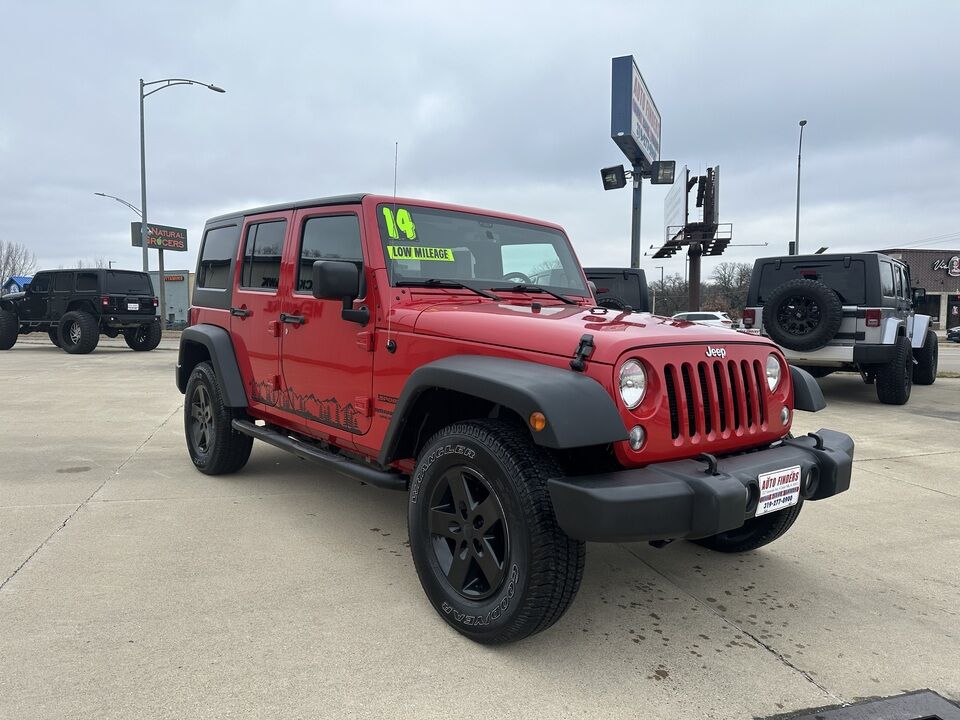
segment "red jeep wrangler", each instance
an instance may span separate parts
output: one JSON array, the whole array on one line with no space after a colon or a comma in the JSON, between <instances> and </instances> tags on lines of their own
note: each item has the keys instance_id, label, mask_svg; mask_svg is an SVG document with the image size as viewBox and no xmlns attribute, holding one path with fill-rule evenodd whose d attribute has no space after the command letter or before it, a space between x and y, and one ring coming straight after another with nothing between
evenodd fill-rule
<instances>
[{"instance_id":1,"label":"red jeep wrangler","mask_svg":"<svg viewBox=\"0 0 960 720\"><path fill-rule=\"evenodd\" d=\"M242 469L256 438L368 484L409 492L409 544L422 585L438 613L459 632L482 643L511 642L546 628L561 617L577 592L584 568L585 542L689 539L721 552L740 552L772 542L793 524L805 500L820 500L849 488L854 441L831 429L795 439L789 434L794 409L816 411L825 405L814 379L786 363L778 347L763 338L671 319L598 306L563 229L550 223L431 202L356 194L273 206L216 217L206 224L189 327L181 336L177 383L184 395L186 445L197 469L211 475Z\"/></svg>"}]
</instances>

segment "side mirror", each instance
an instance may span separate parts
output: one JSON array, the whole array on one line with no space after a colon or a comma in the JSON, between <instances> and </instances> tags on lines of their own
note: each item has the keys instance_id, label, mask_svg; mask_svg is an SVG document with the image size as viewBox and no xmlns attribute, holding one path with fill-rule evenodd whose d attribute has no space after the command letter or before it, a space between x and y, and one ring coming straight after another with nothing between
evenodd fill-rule
<instances>
[{"instance_id":1,"label":"side mirror","mask_svg":"<svg viewBox=\"0 0 960 720\"><path fill-rule=\"evenodd\" d=\"M318 299L330 299L341 300L343 304L341 315L344 320L366 325L369 320L369 310L365 307L358 309L352 309L353 302L360 294L361 277L359 268L354 262L338 260L317 260L312 267L312 295Z\"/></svg>"},{"instance_id":2,"label":"side mirror","mask_svg":"<svg viewBox=\"0 0 960 720\"><path fill-rule=\"evenodd\" d=\"M913 303L917 304L923 301L926 296L926 292L925 288L914 287L911 294Z\"/></svg>"}]
</instances>

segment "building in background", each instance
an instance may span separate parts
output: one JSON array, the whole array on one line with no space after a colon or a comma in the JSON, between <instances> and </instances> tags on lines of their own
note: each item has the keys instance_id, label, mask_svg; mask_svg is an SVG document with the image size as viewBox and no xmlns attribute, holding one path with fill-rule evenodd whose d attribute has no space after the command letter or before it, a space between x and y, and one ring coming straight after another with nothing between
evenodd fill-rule
<instances>
[{"instance_id":1,"label":"building in background","mask_svg":"<svg viewBox=\"0 0 960 720\"><path fill-rule=\"evenodd\" d=\"M0 287L0 295L3 295L11 293L22 292L32 279L32 276L10 276Z\"/></svg>"},{"instance_id":2,"label":"building in background","mask_svg":"<svg viewBox=\"0 0 960 720\"><path fill-rule=\"evenodd\" d=\"M167 327L176 329L184 327L188 320L188 315L192 294L194 278L192 273L186 270L169 270L164 272L165 282L165 295L166 307L163 315L167 322ZM159 276L157 271L150 271L150 275L155 295L159 296Z\"/></svg>"},{"instance_id":3,"label":"building in background","mask_svg":"<svg viewBox=\"0 0 960 720\"><path fill-rule=\"evenodd\" d=\"M906 263L910 268L912 286L926 288L926 300L919 304L917 311L923 314L930 315L935 329L945 330L960 325L960 250L906 249L888 249L879 251Z\"/></svg>"}]
</instances>

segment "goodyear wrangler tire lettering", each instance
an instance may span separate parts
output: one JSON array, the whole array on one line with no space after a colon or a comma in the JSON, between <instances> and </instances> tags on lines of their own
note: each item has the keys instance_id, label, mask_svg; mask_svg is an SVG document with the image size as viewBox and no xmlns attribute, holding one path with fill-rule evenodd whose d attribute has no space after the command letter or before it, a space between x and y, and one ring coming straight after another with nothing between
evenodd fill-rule
<instances>
[{"instance_id":1,"label":"goodyear wrangler tire lettering","mask_svg":"<svg viewBox=\"0 0 960 720\"><path fill-rule=\"evenodd\" d=\"M524 426L504 420L485 419L453 424L440 431L422 447L412 481L408 509L408 524L411 552L424 590L440 616L457 631L478 642L490 645L514 641L545 629L560 618L574 598L583 573L584 544L567 537L557 525L546 487L547 479L562 473L552 455L533 443Z\"/></svg>"}]
</instances>

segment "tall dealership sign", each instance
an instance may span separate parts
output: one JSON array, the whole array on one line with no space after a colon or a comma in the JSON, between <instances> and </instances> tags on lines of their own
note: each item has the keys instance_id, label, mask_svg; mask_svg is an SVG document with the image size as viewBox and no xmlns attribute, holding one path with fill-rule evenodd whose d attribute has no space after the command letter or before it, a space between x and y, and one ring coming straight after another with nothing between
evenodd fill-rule
<instances>
[{"instance_id":1,"label":"tall dealership sign","mask_svg":"<svg viewBox=\"0 0 960 720\"><path fill-rule=\"evenodd\" d=\"M629 176L632 180L631 268L640 268L641 193L643 177L649 177L653 184L673 184L675 177L675 161L660 161L661 129L661 116L632 55L612 59L611 122L611 137L632 165L630 172L621 167L602 168L601 175L605 190L625 186L625 178Z\"/></svg>"},{"instance_id":2,"label":"tall dealership sign","mask_svg":"<svg viewBox=\"0 0 960 720\"><path fill-rule=\"evenodd\" d=\"M660 159L661 131L661 115L632 55L614 58L612 62L612 93L611 136L633 165L642 165L645 170Z\"/></svg>"}]
</instances>

